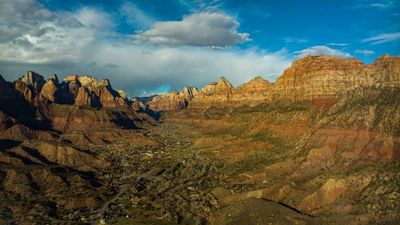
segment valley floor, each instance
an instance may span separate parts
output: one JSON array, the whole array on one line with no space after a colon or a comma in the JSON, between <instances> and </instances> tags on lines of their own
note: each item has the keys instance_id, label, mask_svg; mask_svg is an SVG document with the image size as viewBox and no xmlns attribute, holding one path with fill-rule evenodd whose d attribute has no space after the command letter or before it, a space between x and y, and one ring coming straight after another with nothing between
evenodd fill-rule
<instances>
[{"instance_id":1,"label":"valley floor","mask_svg":"<svg viewBox=\"0 0 400 225\"><path fill-rule=\"evenodd\" d=\"M122 140L116 144L109 145L102 150L112 162L116 162L113 177L110 181L115 188L115 194L98 209L98 218L109 218L112 223L121 224L233 224L317 224L318 219L302 213L296 209L283 203L250 193L268 184L249 184L232 182L226 162L214 158L213 152L218 149L198 147L196 143L199 139L204 138L204 134L191 123L172 121L167 120L146 133L150 139L155 140L147 145L139 146L128 139ZM227 154L230 154L228 149L219 149Z\"/></svg>"},{"instance_id":2,"label":"valley floor","mask_svg":"<svg viewBox=\"0 0 400 225\"><path fill-rule=\"evenodd\" d=\"M384 158L379 149L385 147L385 140L371 134L350 129L325 128L321 126L318 130L313 130L306 118L311 109L289 106L275 106L273 116L269 115L270 105L257 108L219 109L210 108L205 111L187 110L166 113L158 124L137 130L118 130L118 135L111 135L113 140L98 144L83 144L33 140L20 143L1 143L5 149L0 154L0 176L3 189L0 196L0 223L11 224L166 224L257 225L276 224L398 224L400 217L400 170L399 159L382 163L374 160ZM57 151L70 151L68 157L55 160L43 145L56 146ZM357 144L366 138L368 142L359 154ZM374 145L369 153L368 146Z\"/></svg>"}]
</instances>

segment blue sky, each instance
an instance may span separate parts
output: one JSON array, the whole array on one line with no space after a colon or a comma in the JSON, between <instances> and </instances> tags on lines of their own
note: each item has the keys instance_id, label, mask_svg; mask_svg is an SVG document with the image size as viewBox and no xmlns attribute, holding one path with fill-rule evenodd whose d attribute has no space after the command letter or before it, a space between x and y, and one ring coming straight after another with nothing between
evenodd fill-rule
<instances>
[{"instance_id":1,"label":"blue sky","mask_svg":"<svg viewBox=\"0 0 400 225\"><path fill-rule=\"evenodd\" d=\"M0 35L0 71L6 78L13 79L29 69L47 75L54 72L63 75L74 73L92 74L100 78L109 78L117 88L123 88L131 95L144 95L177 89L185 85L202 86L224 74L235 86L259 74L272 82L296 58L308 55L330 55L347 58L355 57L366 63L370 63L382 54L400 55L400 0L355 0L319 1L313 0L297 1L291 0L273 1L251 0L244 1L234 0L127 0L84 1L32 0L0 0Z\"/></svg>"}]
</instances>

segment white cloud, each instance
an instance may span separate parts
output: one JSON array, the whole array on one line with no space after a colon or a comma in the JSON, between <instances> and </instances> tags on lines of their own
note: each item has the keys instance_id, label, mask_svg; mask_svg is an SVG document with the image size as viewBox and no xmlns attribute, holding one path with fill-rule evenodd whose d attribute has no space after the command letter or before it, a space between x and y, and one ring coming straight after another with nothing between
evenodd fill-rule
<instances>
[{"instance_id":1,"label":"white cloud","mask_svg":"<svg viewBox=\"0 0 400 225\"><path fill-rule=\"evenodd\" d=\"M329 43L325 45L332 46L347 46L351 44L345 43Z\"/></svg>"},{"instance_id":2,"label":"white cloud","mask_svg":"<svg viewBox=\"0 0 400 225\"><path fill-rule=\"evenodd\" d=\"M379 34L373 37L367 38L362 40L363 43L370 43L374 45L376 44L380 44L389 42L396 41L400 40L400 32L396 32L394 33L385 33Z\"/></svg>"},{"instance_id":3,"label":"white cloud","mask_svg":"<svg viewBox=\"0 0 400 225\"><path fill-rule=\"evenodd\" d=\"M301 44L309 42L309 40L304 38L292 38L288 37L290 38L284 38L284 41L287 43L292 43Z\"/></svg>"},{"instance_id":4,"label":"white cloud","mask_svg":"<svg viewBox=\"0 0 400 225\"><path fill-rule=\"evenodd\" d=\"M70 60L77 59L82 55L84 49L95 39L93 31L82 25L79 21L68 15L61 15L51 12L42 5L32 0L18 0L14 1L1 2L0 15L0 60L4 62L44 63L52 62L66 59Z\"/></svg>"},{"instance_id":5,"label":"white cloud","mask_svg":"<svg viewBox=\"0 0 400 225\"><path fill-rule=\"evenodd\" d=\"M93 25L105 29L111 25L104 21L109 15L101 11L96 12L105 18L75 15L91 14L82 12L95 12L87 9L79 9L75 12L54 13L48 10L42 5L32 0L17 0L4 2L0 10L0 72L9 80L14 80L27 70L34 70L45 75L55 72L62 75L73 74L91 74L99 78L109 78L115 88L122 88L132 95L139 95L156 91L163 90L167 87L174 89L179 89L186 85L194 85L200 87L224 75L236 85L248 80L255 75L261 75L273 81L284 69L290 65L291 57L284 51L270 53L253 49L247 50L241 50L233 48L207 48L192 46L181 46L167 47L147 45L134 45L128 41L103 40L105 34L113 31L93 29L89 26ZM224 45L231 44L246 40L248 36L237 32L238 23L226 14L194 14L207 19L203 20L194 19L200 29L212 28L211 32L216 32L224 37L222 41L216 41L217 36L205 34L201 37L212 36L211 40L203 42L195 38L189 43L206 43L212 45ZM182 24L187 25L193 26L189 15L182 21L176 23Z\"/></svg>"},{"instance_id":6,"label":"white cloud","mask_svg":"<svg viewBox=\"0 0 400 225\"><path fill-rule=\"evenodd\" d=\"M224 0L179 0L180 3L190 11L193 12L214 12L219 11L219 9L223 6L224 2Z\"/></svg>"},{"instance_id":7,"label":"white cloud","mask_svg":"<svg viewBox=\"0 0 400 225\"><path fill-rule=\"evenodd\" d=\"M357 54L370 55L375 54L375 52L371 50L362 50L359 49L355 50L356 55Z\"/></svg>"},{"instance_id":8,"label":"white cloud","mask_svg":"<svg viewBox=\"0 0 400 225\"><path fill-rule=\"evenodd\" d=\"M85 7L80 9L72 16L75 18L83 24L88 27L93 27L100 30L107 30L112 29L115 25L115 24L111 16L105 12L101 10L96 9L87 7Z\"/></svg>"},{"instance_id":9,"label":"white cloud","mask_svg":"<svg viewBox=\"0 0 400 225\"><path fill-rule=\"evenodd\" d=\"M394 1L392 0L384 0L380 2L374 2L369 4L368 6L370 7L384 9L389 8L394 6Z\"/></svg>"},{"instance_id":10,"label":"white cloud","mask_svg":"<svg viewBox=\"0 0 400 225\"><path fill-rule=\"evenodd\" d=\"M121 14L125 16L127 20L127 22L140 28L146 28L150 26L150 25L154 23L154 20L140 9L136 4L129 2L125 2L120 8L120 10Z\"/></svg>"},{"instance_id":11,"label":"white cloud","mask_svg":"<svg viewBox=\"0 0 400 225\"><path fill-rule=\"evenodd\" d=\"M84 51L94 40L94 35L92 31L85 28L84 27L71 29L63 27L50 23L41 25L46 27L48 31L38 37L30 34L24 34L12 41L8 42L0 43L0 60L10 62L42 63L48 63L62 60L79 61L79 57L83 56ZM82 33L86 33L86 35L82 35Z\"/></svg>"},{"instance_id":12,"label":"white cloud","mask_svg":"<svg viewBox=\"0 0 400 225\"><path fill-rule=\"evenodd\" d=\"M156 22L151 29L138 34L134 36L137 41L154 45L179 46L185 45L192 46L227 46L245 42L250 40L248 33L239 33L237 30L240 24L232 17L228 15L220 13L195 13L183 18L181 21Z\"/></svg>"},{"instance_id":13,"label":"white cloud","mask_svg":"<svg viewBox=\"0 0 400 225\"><path fill-rule=\"evenodd\" d=\"M378 0L374 2L363 2L365 3L355 5L354 9L363 8L369 8L384 9L388 9L396 6L396 0Z\"/></svg>"},{"instance_id":14,"label":"white cloud","mask_svg":"<svg viewBox=\"0 0 400 225\"><path fill-rule=\"evenodd\" d=\"M108 71L116 76L121 76L117 79L125 80L125 83L129 83L136 88L151 81L154 89L161 84L168 85L175 89L179 89L185 85L194 85L200 87L212 81L216 80L219 76L224 75L235 85L239 84L250 79L255 75L260 75L273 81L283 70L289 66L291 61L289 56L283 51L272 53L265 53L254 50L245 51L232 49L223 51L194 47L164 48L137 46L114 45L104 45L98 50L98 54L92 59L102 65L105 61L119 66Z\"/></svg>"},{"instance_id":15,"label":"white cloud","mask_svg":"<svg viewBox=\"0 0 400 225\"><path fill-rule=\"evenodd\" d=\"M342 58L348 58L352 57L352 55L346 52L339 50L330 48L326 46L314 46L309 48L294 52L297 56L297 57L314 56L322 55L339 57Z\"/></svg>"}]
</instances>

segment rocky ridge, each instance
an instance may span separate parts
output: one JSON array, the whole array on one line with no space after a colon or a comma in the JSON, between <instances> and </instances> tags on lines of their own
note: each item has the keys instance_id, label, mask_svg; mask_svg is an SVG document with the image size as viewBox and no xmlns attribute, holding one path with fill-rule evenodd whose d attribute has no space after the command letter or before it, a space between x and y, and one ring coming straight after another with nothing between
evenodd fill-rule
<instances>
[{"instance_id":1,"label":"rocky ridge","mask_svg":"<svg viewBox=\"0 0 400 225\"><path fill-rule=\"evenodd\" d=\"M189 102L191 101L193 97L197 95L198 91L197 88L193 87L184 87L180 92L176 91L173 91L162 95L158 95L151 99L153 100L148 103L150 109L158 111L162 110L182 109L187 107Z\"/></svg>"},{"instance_id":2,"label":"rocky ridge","mask_svg":"<svg viewBox=\"0 0 400 225\"><path fill-rule=\"evenodd\" d=\"M275 101L284 100L295 101L337 99L345 93L360 87L375 87L379 88L388 87L400 87L400 57L385 55L378 57L376 61L370 64L364 64L360 61L356 59L346 59L328 56L308 56L297 60L292 63L291 67L285 70L281 76L279 76L274 84L267 81L260 77L258 77L236 88L235 88L223 77L218 81L205 86L187 103L188 107L193 108L207 108L211 106L217 106L221 107L228 106L248 105L253 106L262 103L267 103ZM175 98L168 98L171 94L155 96L148 104L151 105L161 105L155 110L163 110L178 109L183 107L170 107L177 104ZM160 100L164 103L159 104ZM169 107L162 107L165 105Z\"/></svg>"},{"instance_id":3,"label":"rocky ridge","mask_svg":"<svg viewBox=\"0 0 400 225\"><path fill-rule=\"evenodd\" d=\"M190 108L183 110L162 113L162 123L157 125L146 112L147 108L139 99L127 100L125 92L112 89L109 80L97 80L88 76L70 76L60 83L55 74L47 80L32 71L13 83L5 81L0 75L0 175L0 223L35 224L65 222L73 224L113 223L144 224L335 224L396 224L400 217L399 210L400 107L399 68L398 57L384 56L368 66L353 60L336 59L331 57L306 57L295 62L292 70L288 69L275 85L259 77L235 89L224 77L200 90L187 88L163 98L156 98L159 103L153 105L154 110ZM329 87L332 82L337 88Z\"/></svg>"}]
</instances>

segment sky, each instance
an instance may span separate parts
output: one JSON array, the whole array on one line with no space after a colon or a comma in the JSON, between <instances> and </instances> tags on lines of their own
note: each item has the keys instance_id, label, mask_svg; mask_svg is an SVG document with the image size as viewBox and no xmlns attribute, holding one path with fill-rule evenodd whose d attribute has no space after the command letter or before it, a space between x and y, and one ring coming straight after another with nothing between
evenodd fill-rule
<instances>
[{"instance_id":1,"label":"sky","mask_svg":"<svg viewBox=\"0 0 400 225\"><path fill-rule=\"evenodd\" d=\"M60 77L71 74L83 74L92 75L100 79L109 78L114 89L123 89L131 96L145 96L180 89L186 85L201 87L223 75L235 86L247 81L258 75L272 82L295 60L306 55L327 55L345 58L357 58L366 63L370 63L383 54L400 55L400 0L339 0L331 1L309 0L282 0L278 1L266 0L97 0L0 0L0 73L6 80L15 80L28 70L32 70L46 76L55 73Z\"/></svg>"}]
</instances>

